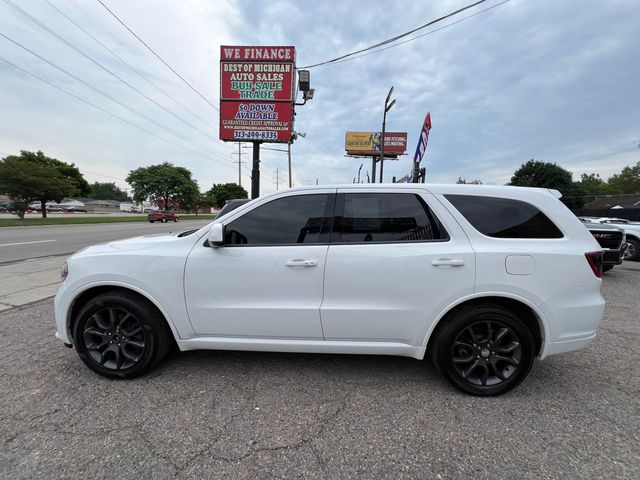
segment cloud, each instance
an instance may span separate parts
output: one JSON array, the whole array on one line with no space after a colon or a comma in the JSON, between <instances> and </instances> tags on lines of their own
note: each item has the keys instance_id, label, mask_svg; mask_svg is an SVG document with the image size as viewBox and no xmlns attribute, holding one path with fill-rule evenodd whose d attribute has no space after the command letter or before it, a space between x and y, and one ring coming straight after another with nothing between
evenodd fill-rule
<instances>
[{"instance_id":1,"label":"cloud","mask_svg":"<svg viewBox=\"0 0 640 480\"><path fill-rule=\"evenodd\" d=\"M575 173L594 172L606 177L637 161L639 151L632 142L640 139L637 81L639 77L637 33L640 29L635 2L629 0L597 3L513 0L478 16L395 48L347 62L311 69L315 98L297 110L295 129L308 134L293 145L294 183L350 183L364 161L363 173L371 168L369 160L344 157L344 135L347 130L380 130L384 98L393 84L397 103L388 114L388 130L409 132L409 153L397 162L385 162L385 179L406 175L425 113L432 112L433 127L425 160L430 182L454 182L458 177L482 179L486 183L505 183L519 165L531 158L556 162ZM154 133L202 154L195 154L140 131L32 79L0 62L0 101L6 114L0 119L0 151L37 150L79 165L83 170L123 179L131 168L168 160L191 169L203 188L211 184L237 180L237 146L217 140L218 113L197 96L122 28L97 2L50 1L173 96L174 103L116 59L41 0L20 1L21 7L111 70L196 127L199 132L158 108L19 14L2 2L3 32L128 105L214 152L207 152L142 119L0 38L1 56ZM298 65L314 63L362 48L463 6L459 1L436 2L330 2L190 1L178 2L108 0L107 5L215 105L219 98L219 45L284 44L297 46ZM262 150L262 191L275 190L272 173L277 168L287 180L287 153ZM243 184L248 187L251 155L243 155ZM89 181L111 179L87 173Z\"/></svg>"}]
</instances>

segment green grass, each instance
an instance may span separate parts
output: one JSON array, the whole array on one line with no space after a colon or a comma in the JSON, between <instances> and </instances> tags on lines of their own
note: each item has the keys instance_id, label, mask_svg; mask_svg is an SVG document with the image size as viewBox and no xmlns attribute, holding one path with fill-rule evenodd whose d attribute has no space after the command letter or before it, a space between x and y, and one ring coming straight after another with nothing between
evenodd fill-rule
<instances>
[{"instance_id":1,"label":"green grass","mask_svg":"<svg viewBox=\"0 0 640 480\"><path fill-rule=\"evenodd\" d=\"M38 217L36 218L27 218L21 221L18 217L12 218L0 218L0 227L31 226L56 225L75 224L121 223L126 222L147 222L147 217L134 215L124 216L108 216L100 217L78 216L56 216L45 218ZM180 221L199 220L211 220L215 218L215 215L209 214L202 214L198 215L179 215Z\"/></svg>"}]
</instances>

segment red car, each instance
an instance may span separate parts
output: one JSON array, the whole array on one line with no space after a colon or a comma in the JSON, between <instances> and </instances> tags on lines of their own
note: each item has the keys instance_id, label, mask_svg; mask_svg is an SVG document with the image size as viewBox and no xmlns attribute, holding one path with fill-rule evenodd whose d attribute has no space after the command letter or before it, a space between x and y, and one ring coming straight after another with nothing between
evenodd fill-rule
<instances>
[{"instance_id":1,"label":"red car","mask_svg":"<svg viewBox=\"0 0 640 480\"><path fill-rule=\"evenodd\" d=\"M179 218L176 214L169 212L165 212L155 211L148 214L148 221L151 223L158 221L165 223L169 221L179 222Z\"/></svg>"}]
</instances>

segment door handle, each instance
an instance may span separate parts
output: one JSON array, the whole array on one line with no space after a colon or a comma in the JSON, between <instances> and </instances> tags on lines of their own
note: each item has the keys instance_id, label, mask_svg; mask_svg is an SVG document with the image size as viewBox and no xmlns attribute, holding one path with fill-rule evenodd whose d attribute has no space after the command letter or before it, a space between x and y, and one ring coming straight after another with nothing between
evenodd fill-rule
<instances>
[{"instance_id":1,"label":"door handle","mask_svg":"<svg viewBox=\"0 0 640 480\"><path fill-rule=\"evenodd\" d=\"M285 263L286 266L291 267L316 267L318 262L316 260L294 259L295 260L290 260Z\"/></svg>"},{"instance_id":2,"label":"door handle","mask_svg":"<svg viewBox=\"0 0 640 480\"><path fill-rule=\"evenodd\" d=\"M457 259L441 258L443 259L434 260L431 262L433 266L441 266L445 267L452 266L450 267L457 266L463 266L465 262L461 259Z\"/></svg>"}]
</instances>

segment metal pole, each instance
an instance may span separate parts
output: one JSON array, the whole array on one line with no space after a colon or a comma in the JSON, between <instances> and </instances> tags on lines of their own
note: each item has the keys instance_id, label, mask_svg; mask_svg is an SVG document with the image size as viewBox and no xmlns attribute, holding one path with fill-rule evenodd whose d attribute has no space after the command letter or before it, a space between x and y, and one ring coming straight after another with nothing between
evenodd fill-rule
<instances>
[{"instance_id":1,"label":"metal pole","mask_svg":"<svg viewBox=\"0 0 640 480\"><path fill-rule=\"evenodd\" d=\"M292 188L292 173L291 154L291 143L289 143L288 146L288 176L289 188Z\"/></svg>"},{"instance_id":2,"label":"metal pole","mask_svg":"<svg viewBox=\"0 0 640 480\"><path fill-rule=\"evenodd\" d=\"M241 169L242 162L241 161L242 157L240 156L242 155L241 150L241 142L238 142L238 169L239 167L238 175L239 173L238 181L238 185L241 186L242 186L242 182L241 178L242 174Z\"/></svg>"},{"instance_id":3,"label":"metal pole","mask_svg":"<svg viewBox=\"0 0 640 480\"><path fill-rule=\"evenodd\" d=\"M382 134L380 152L380 183L383 183L383 173L384 151L384 141L386 125L386 121L387 105L385 101L385 106L383 118L382 129Z\"/></svg>"},{"instance_id":4,"label":"metal pole","mask_svg":"<svg viewBox=\"0 0 640 480\"><path fill-rule=\"evenodd\" d=\"M260 193L260 142L254 141L253 144L253 162L252 167L251 190L251 198L254 199L259 197Z\"/></svg>"},{"instance_id":5,"label":"metal pole","mask_svg":"<svg viewBox=\"0 0 640 480\"><path fill-rule=\"evenodd\" d=\"M372 168L371 183L376 183L376 165L377 159L375 155L373 156L372 157Z\"/></svg>"},{"instance_id":6,"label":"metal pole","mask_svg":"<svg viewBox=\"0 0 640 480\"><path fill-rule=\"evenodd\" d=\"M279 188L279 171L277 167L276 172L276 189L278 192Z\"/></svg>"}]
</instances>

